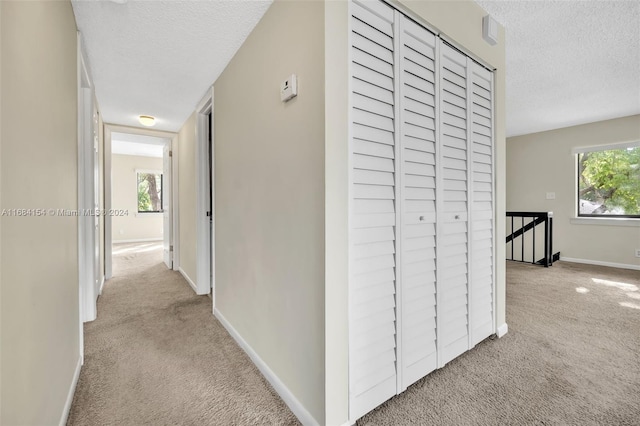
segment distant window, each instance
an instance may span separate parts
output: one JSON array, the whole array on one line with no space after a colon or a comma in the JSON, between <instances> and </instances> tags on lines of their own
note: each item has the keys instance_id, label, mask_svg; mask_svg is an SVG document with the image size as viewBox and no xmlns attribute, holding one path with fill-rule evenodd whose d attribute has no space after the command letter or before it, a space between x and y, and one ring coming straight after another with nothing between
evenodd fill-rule
<instances>
[{"instance_id":1,"label":"distant window","mask_svg":"<svg viewBox=\"0 0 640 426\"><path fill-rule=\"evenodd\" d=\"M612 149L581 149L577 152L578 170L578 216L595 217L623 217L640 218L640 147L638 143L624 145L619 148L613 146L607 147Z\"/></svg>"},{"instance_id":2,"label":"distant window","mask_svg":"<svg viewBox=\"0 0 640 426\"><path fill-rule=\"evenodd\" d=\"M137 187L138 213L147 213L162 212L162 207L163 193L162 189L163 177L161 172L137 172Z\"/></svg>"}]
</instances>

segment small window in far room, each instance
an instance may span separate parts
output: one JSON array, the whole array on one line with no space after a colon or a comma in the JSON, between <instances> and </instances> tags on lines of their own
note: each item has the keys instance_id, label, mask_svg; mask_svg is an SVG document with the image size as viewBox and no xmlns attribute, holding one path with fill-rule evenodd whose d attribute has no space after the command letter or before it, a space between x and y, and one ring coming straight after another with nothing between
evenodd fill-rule
<instances>
[{"instance_id":1,"label":"small window in far room","mask_svg":"<svg viewBox=\"0 0 640 426\"><path fill-rule=\"evenodd\" d=\"M162 205L163 193L162 189L163 177L161 172L147 172L137 171L137 197L138 213L155 213L162 212Z\"/></svg>"},{"instance_id":2,"label":"small window in far room","mask_svg":"<svg viewBox=\"0 0 640 426\"><path fill-rule=\"evenodd\" d=\"M633 143L616 146L583 148L573 151L577 154L578 186L577 184L578 217L615 217L640 218L640 143Z\"/></svg>"}]
</instances>

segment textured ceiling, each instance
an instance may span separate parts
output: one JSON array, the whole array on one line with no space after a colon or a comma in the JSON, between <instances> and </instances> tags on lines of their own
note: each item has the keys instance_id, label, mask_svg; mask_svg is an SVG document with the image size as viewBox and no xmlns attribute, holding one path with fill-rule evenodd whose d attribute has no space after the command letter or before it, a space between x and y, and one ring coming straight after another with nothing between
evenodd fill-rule
<instances>
[{"instance_id":1,"label":"textured ceiling","mask_svg":"<svg viewBox=\"0 0 640 426\"><path fill-rule=\"evenodd\" d=\"M99 103L106 122L140 127L136 116L143 114L157 116L156 130L177 131L192 112L205 91L215 80L272 2L251 0L177 1L150 1L130 0L123 4L106 1L73 1L73 5L79 29L83 35ZM640 113L640 1L563 1L477 0L478 4L507 28L507 135L512 136Z\"/></svg>"},{"instance_id":2,"label":"textured ceiling","mask_svg":"<svg viewBox=\"0 0 640 426\"><path fill-rule=\"evenodd\" d=\"M507 1L475 0L478 4L506 28L507 83L507 136L513 136L636 114L640 114L640 1Z\"/></svg>"},{"instance_id":3,"label":"textured ceiling","mask_svg":"<svg viewBox=\"0 0 640 426\"><path fill-rule=\"evenodd\" d=\"M104 121L109 123L141 127L137 120L138 115L151 115L157 117L155 129L177 132L195 108L198 102L222 71L271 4L271 1L257 0L191 1L147 1L133 0L120 4L110 1L81 1L72 1L78 27L83 36L91 72Z\"/></svg>"}]
</instances>

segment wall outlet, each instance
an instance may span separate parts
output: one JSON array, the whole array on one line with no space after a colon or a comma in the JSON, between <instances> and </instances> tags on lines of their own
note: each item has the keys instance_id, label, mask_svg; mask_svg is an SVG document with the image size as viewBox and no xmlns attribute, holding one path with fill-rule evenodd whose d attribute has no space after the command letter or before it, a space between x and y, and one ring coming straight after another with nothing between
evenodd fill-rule
<instances>
[{"instance_id":1,"label":"wall outlet","mask_svg":"<svg viewBox=\"0 0 640 426\"><path fill-rule=\"evenodd\" d=\"M556 196L555 192L547 192L546 195L546 199L548 200L552 200L556 198Z\"/></svg>"},{"instance_id":2,"label":"wall outlet","mask_svg":"<svg viewBox=\"0 0 640 426\"><path fill-rule=\"evenodd\" d=\"M635 257L636 257L640 258L640 249L636 249L635 252Z\"/></svg>"}]
</instances>

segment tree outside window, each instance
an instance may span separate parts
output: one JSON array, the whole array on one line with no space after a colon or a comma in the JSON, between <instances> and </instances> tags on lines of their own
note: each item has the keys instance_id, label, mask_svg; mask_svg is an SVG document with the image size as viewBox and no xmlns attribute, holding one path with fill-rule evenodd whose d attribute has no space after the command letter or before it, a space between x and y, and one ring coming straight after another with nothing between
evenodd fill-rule
<instances>
[{"instance_id":1,"label":"tree outside window","mask_svg":"<svg viewBox=\"0 0 640 426\"><path fill-rule=\"evenodd\" d=\"M162 174L157 172L137 172L137 186L138 208L138 213L145 213L162 212Z\"/></svg>"},{"instance_id":2,"label":"tree outside window","mask_svg":"<svg viewBox=\"0 0 640 426\"><path fill-rule=\"evenodd\" d=\"M586 151L578 153L578 216L584 216L627 217L640 218L640 146L615 149Z\"/></svg>"}]
</instances>

